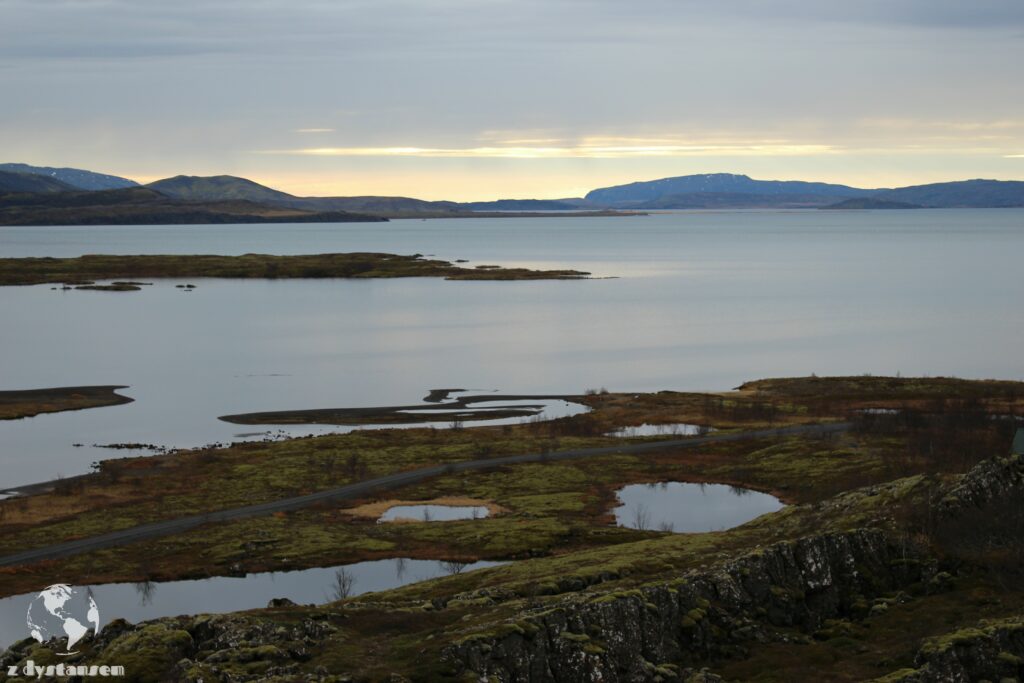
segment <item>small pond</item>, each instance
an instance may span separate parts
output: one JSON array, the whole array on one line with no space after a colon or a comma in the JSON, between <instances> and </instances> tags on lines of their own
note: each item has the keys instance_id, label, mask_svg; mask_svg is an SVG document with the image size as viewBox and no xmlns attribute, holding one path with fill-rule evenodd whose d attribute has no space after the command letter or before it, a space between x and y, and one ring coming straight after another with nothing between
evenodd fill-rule
<instances>
[{"instance_id":1,"label":"small pond","mask_svg":"<svg viewBox=\"0 0 1024 683\"><path fill-rule=\"evenodd\" d=\"M430 504L423 505L400 505L389 508L385 513L378 518L378 523L400 520L417 520L426 522L437 521L446 521L483 518L489 516L489 509L484 506L454 506Z\"/></svg>"},{"instance_id":2,"label":"small pond","mask_svg":"<svg viewBox=\"0 0 1024 683\"><path fill-rule=\"evenodd\" d=\"M714 429L703 425L684 423L656 424L646 424L626 427L611 432L609 436L624 437L663 436L690 436L701 435L715 431Z\"/></svg>"},{"instance_id":3,"label":"small pond","mask_svg":"<svg viewBox=\"0 0 1024 683\"><path fill-rule=\"evenodd\" d=\"M613 510L617 525L637 529L672 531L679 533L693 533L723 530L738 526L764 514L776 511L783 507L782 502L770 495L727 485L672 482L627 485L617 492L620 505Z\"/></svg>"},{"instance_id":4,"label":"small pond","mask_svg":"<svg viewBox=\"0 0 1024 683\"><path fill-rule=\"evenodd\" d=\"M102 626L119 617L134 622L184 614L223 613L266 607L273 598L287 598L298 604L325 603L339 599L339 572L343 571L340 582L349 583L348 596L391 589L429 579L501 564L496 562L459 563L398 558L364 562L341 566L284 572L257 573L241 577L216 577L208 579L135 584L129 583L102 584L89 587L99 609ZM29 636L25 614L37 592L0 599L0 651L15 642Z\"/></svg>"}]
</instances>

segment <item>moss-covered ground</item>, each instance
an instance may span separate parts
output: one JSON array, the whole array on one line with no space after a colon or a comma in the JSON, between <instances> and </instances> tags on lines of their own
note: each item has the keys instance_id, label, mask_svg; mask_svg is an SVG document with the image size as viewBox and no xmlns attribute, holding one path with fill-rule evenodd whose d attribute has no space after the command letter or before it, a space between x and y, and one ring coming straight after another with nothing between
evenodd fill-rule
<instances>
[{"instance_id":1,"label":"moss-covered ground","mask_svg":"<svg viewBox=\"0 0 1024 683\"><path fill-rule=\"evenodd\" d=\"M631 441L605 435L618 427L648 423L697 423L725 431L855 418L854 428L840 435L726 442L692 448L528 464L441 476L382 496L412 502L454 496L489 501L505 511L485 519L417 524L376 524L332 506L202 527L188 533L26 567L0 569L0 592L7 596L61 581L76 583L181 578L215 574L328 565L397 556L461 560L516 559L502 566L360 597L330 608L287 608L260 614L276 622L291 623L315 616L338 627L303 667L356 672L374 681L397 669L429 681L446 675L438 652L457 638L482 629L513 628L524 605L541 606L568 593L593 593L594 599L670 578L770 543L824 531L876 526L907 534L904 511L928 498L937 485L954 480L977 461L1008 450L1013 423L992 417L1020 413L1024 405L1024 384L865 377L758 381L726 394L590 394L580 398L593 412L559 420L502 427L360 431L345 435L249 444L106 462L96 475L68 489L0 503L0 554L151 521L314 491L403 469L508 454L563 450ZM1024 593L981 569L966 567L947 593L919 596L855 623L848 621L790 643L752 645L748 656L710 664L729 680L864 680L909 664L920 640L976 618L1007 616L1024 604ZM773 493L790 505L733 530L704 534L678 534L613 527L614 491L625 483L671 481L726 483ZM864 408L898 408L894 415L859 414ZM344 504L348 507L374 502L369 499Z\"/></svg>"}]
</instances>

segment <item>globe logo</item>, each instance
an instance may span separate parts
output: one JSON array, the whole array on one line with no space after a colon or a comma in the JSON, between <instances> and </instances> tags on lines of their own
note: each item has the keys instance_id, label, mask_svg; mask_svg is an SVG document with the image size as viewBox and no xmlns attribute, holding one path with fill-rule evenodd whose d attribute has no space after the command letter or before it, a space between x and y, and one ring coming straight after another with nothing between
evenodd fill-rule
<instances>
[{"instance_id":1,"label":"globe logo","mask_svg":"<svg viewBox=\"0 0 1024 683\"><path fill-rule=\"evenodd\" d=\"M55 653L62 656L77 654L71 648L89 632L87 624L91 625L94 635L100 632L99 610L91 592L77 589L65 584L55 584L40 592L28 606L26 620L31 636L41 644L56 636L67 636L66 651Z\"/></svg>"}]
</instances>

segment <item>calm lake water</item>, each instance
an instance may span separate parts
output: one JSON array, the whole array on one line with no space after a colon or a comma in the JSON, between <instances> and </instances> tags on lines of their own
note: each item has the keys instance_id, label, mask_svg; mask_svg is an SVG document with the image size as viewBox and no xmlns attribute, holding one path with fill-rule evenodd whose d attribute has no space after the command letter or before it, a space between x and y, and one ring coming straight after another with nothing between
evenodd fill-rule
<instances>
[{"instance_id":1,"label":"calm lake water","mask_svg":"<svg viewBox=\"0 0 1024 683\"><path fill-rule=\"evenodd\" d=\"M416 403L431 389L448 387L514 393L561 393L603 387L613 390L724 390L750 379L770 376L859 373L1024 378L1024 314L1020 256L1024 251L1024 210L919 211L686 212L626 218L451 219L377 224L0 228L0 256L72 256L88 253L296 254L353 251L416 253L483 264L578 268L614 279L537 282L448 282L438 279L277 281L193 280L199 288L187 294L165 280L137 292L52 291L49 286L0 288L0 387L12 389L91 384L126 384L133 404L0 423L0 488L86 471L91 461L124 453L89 447L94 443L138 442L190 447L262 429L221 423L216 416L241 412Z\"/></svg>"},{"instance_id":2,"label":"calm lake water","mask_svg":"<svg viewBox=\"0 0 1024 683\"><path fill-rule=\"evenodd\" d=\"M357 563L343 566L295 571L251 574L244 577L217 577L209 579L140 584L122 583L79 587L76 598L80 604L67 603L68 614L84 613L84 603L90 590L98 606L102 627L117 617L135 623L162 617L192 614L225 613L266 607L273 598L287 598L298 604L324 604L338 599L336 571L343 569L352 582L350 596L392 589L419 581L501 564L487 561L468 564L398 558ZM25 620L27 609L39 593L31 593L0 599L0 650L30 635Z\"/></svg>"},{"instance_id":3,"label":"calm lake water","mask_svg":"<svg viewBox=\"0 0 1024 683\"><path fill-rule=\"evenodd\" d=\"M779 510L784 506L779 500L768 494L726 485L673 482L627 485L616 493L620 503L613 511L618 526L646 530L672 531L678 533L696 533L723 530L738 526L765 514Z\"/></svg>"}]
</instances>

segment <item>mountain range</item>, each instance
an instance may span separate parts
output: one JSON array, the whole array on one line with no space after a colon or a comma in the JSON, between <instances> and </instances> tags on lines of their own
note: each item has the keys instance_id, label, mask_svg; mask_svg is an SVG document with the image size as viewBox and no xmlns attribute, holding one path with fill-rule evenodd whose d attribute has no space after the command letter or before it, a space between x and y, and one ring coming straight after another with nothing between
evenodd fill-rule
<instances>
[{"instance_id":1,"label":"mountain range","mask_svg":"<svg viewBox=\"0 0 1024 683\"><path fill-rule=\"evenodd\" d=\"M433 202L403 197L299 197L267 187L246 179L230 176L214 176L206 177L181 175L151 183L146 186L168 197L188 201L207 201L229 199L241 199L268 205L310 211L350 211L398 216L405 214L452 214L466 211L453 202Z\"/></svg>"},{"instance_id":2,"label":"mountain range","mask_svg":"<svg viewBox=\"0 0 1024 683\"><path fill-rule=\"evenodd\" d=\"M761 181L742 175L720 173L675 177L597 189L590 192L584 198L587 203L610 208L644 210L719 208L985 208L1024 207L1024 181L971 180L895 188L867 189L835 184L794 181Z\"/></svg>"},{"instance_id":3,"label":"mountain range","mask_svg":"<svg viewBox=\"0 0 1024 683\"><path fill-rule=\"evenodd\" d=\"M844 209L981 208L1024 207L1024 181L971 180L895 188L867 189L822 182L756 180L744 175L722 173L681 176L594 189L583 197L552 200L513 199L479 202L428 201L406 197L366 196L344 197L299 197L235 176L177 176L142 185L125 178L78 169L42 167L11 163L0 165L0 224L161 223L350 221L388 218L529 215L546 212L637 211L696 209L811 208Z\"/></svg>"},{"instance_id":4,"label":"mountain range","mask_svg":"<svg viewBox=\"0 0 1024 683\"><path fill-rule=\"evenodd\" d=\"M41 167L18 163L2 163L0 167L0 171L11 173L18 173L49 178L76 189L92 191L128 188L138 186L136 182L125 178L78 169L68 168Z\"/></svg>"}]
</instances>

